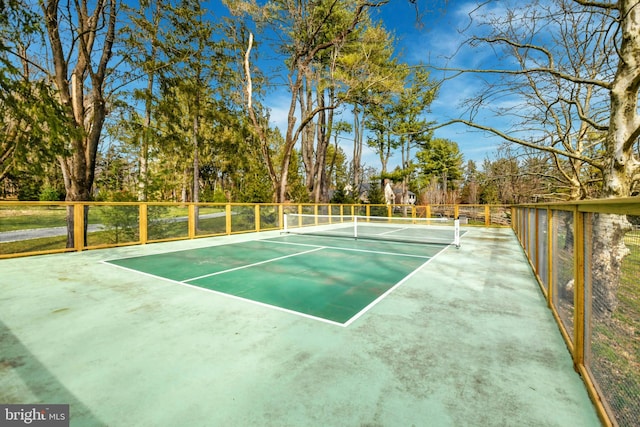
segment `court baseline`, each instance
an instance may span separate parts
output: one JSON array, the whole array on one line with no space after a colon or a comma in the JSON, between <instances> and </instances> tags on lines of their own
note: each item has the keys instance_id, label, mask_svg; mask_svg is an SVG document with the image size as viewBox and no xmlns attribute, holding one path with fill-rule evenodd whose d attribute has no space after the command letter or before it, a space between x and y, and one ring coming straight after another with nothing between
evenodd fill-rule
<instances>
[{"instance_id":1,"label":"court baseline","mask_svg":"<svg viewBox=\"0 0 640 427\"><path fill-rule=\"evenodd\" d=\"M294 242L276 238L169 253L107 261L110 264L193 288L205 290L341 326L347 326L391 292L434 257L425 254L421 255L366 249L367 244L353 242L344 244L360 247L346 247L327 245L330 241L322 239L323 244ZM284 255L274 257L268 247L283 247ZM203 267L202 274L194 276L193 271ZM180 266L179 271L173 271L172 266ZM310 249L294 251L296 247ZM371 247L380 246L372 243Z\"/></svg>"}]
</instances>

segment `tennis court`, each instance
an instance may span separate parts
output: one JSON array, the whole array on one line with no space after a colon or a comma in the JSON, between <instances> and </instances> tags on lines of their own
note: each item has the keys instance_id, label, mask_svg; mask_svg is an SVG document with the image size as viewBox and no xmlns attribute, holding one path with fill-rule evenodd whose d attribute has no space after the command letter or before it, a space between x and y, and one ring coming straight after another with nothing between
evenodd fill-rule
<instances>
[{"instance_id":1,"label":"tennis court","mask_svg":"<svg viewBox=\"0 0 640 427\"><path fill-rule=\"evenodd\" d=\"M506 426L599 426L598 418L530 268L512 230L474 228L463 235L460 246L403 243L264 232L4 260L0 261L0 403L69 403L72 426L254 426L374 426ZM324 227L314 221L309 230ZM318 300L305 306L303 300Z\"/></svg>"},{"instance_id":2,"label":"tennis court","mask_svg":"<svg viewBox=\"0 0 640 427\"><path fill-rule=\"evenodd\" d=\"M194 249L161 254L110 260L110 264L186 285L270 306L277 309L331 323L347 326L447 246L392 242L383 242L365 239L358 240L315 236L287 235L281 237L234 244Z\"/></svg>"}]
</instances>

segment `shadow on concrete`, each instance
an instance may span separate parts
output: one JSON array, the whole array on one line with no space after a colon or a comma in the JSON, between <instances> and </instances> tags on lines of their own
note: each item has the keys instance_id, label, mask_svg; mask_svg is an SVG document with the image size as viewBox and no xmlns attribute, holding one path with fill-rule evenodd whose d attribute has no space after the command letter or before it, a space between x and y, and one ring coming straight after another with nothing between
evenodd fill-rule
<instances>
[{"instance_id":1,"label":"shadow on concrete","mask_svg":"<svg viewBox=\"0 0 640 427\"><path fill-rule=\"evenodd\" d=\"M108 425L96 417L89 408L72 393L32 354L0 319L0 345L2 352L0 359L0 377L7 375L11 372L16 373L37 401L31 402L16 401L16 396L12 394L11 389L0 387L0 402L10 404L70 404L70 425L96 426L96 427Z\"/></svg>"}]
</instances>

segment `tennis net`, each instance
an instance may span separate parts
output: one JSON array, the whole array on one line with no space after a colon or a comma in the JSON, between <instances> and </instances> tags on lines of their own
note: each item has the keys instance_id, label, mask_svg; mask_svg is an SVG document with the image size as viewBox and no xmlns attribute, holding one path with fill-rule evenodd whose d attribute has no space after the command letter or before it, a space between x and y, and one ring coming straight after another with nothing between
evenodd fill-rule
<instances>
[{"instance_id":1,"label":"tennis net","mask_svg":"<svg viewBox=\"0 0 640 427\"><path fill-rule=\"evenodd\" d=\"M447 218L425 218L385 217L346 215L285 214L283 232L290 234L306 234L323 236L383 240L412 243L430 243L460 246L460 229L459 220Z\"/></svg>"}]
</instances>

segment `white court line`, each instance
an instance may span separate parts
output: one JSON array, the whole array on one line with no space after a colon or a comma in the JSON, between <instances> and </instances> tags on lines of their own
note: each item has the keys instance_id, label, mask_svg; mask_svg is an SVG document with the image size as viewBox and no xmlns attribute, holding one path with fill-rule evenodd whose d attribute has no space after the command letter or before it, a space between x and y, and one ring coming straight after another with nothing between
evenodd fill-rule
<instances>
[{"instance_id":1,"label":"white court line","mask_svg":"<svg viewBox=\"0 0 640 427\"><path fill-rule=\"evenodd\" d=\"M360 252L392 256L407 257L429 259L432 257L422 255L402 254L403 253L389 252L368 250L362 249L348 248L328 246L323 246L320 248L329 249L340 250L345 251ZM269 240L264 239L263 242L267 242L277 244L293 245L311 247L317 247L317 245L309 244L298 243Z\"/></svg>"},{"instance_id":2,"label":"white court line","mask_svg":"<svg viewBox=\"0 0 640 427\"><path fill-rule=\"evenodd\" d=\"M388 255L421 258L427 259L426 261L381 295L345 322L341 323L320 317L274 305L210 289L180 281L137 270L111 263L107 260L100 262L128 271L180 285L201 291L215 294L221 296L250 303L259 306L272 309L305 318L336 326L347 327L364 315L376 305L427 265L430 262L436 257L450 248L447 246L432 257L372 251L368 250L313 245L300 243L282 242L264 239L260 239L261 242L266 242L278 244L284 244L311 247L315 248L314 249L269 260L224 271L227 272L281 259L308 253L325 249L331 249L360 252L365 252ZM219 272L207 276L224 273ZM189 280L195 280L198 278L188 279Z\"/></svg>"},{"instance_id":3,"label":"white court line","mask_svg":"<svg viewBox=\"0 0 640 427\"><path fill-rule=\"evenodd\" d=\"M379 233L376 235L382 236L404 231L408 230L412 230L412 228L406 227L402 228L398 228L390 230L385 232ZM435 242L435 240L439 240L434 238L432 242L424 242L424 243L418 240L415 241L415 243L422 244L427 244L431 243L438 244L444 244L450 242L450 240L444 238L439 242ZM403 237L405 236L401 236L401 238Z\"/></svg>"},{"instance_id":4,"label":"white court line","mask_svg":"<svg viewBox=\"0 0 640 427\"><path fill-rule=\"evenodd\" d=\"M274 305L243 297L238 296L228 293L214 290L172 279L148 273L111 263L107 261L100 261L103 263L118 268L145 276L183 286L199 291L211 293L220 296L245 302L262 307L272 309L305 318L329 324L336 326L345 327L347 323L341 323L320 317Z\"/></svg>"},{"instance_id":5,"label":"white court line","mask_svg":"<svg viewBox=\"0 0 640 427\"><path fill-rule=\"evenodd\" d=\"M439 255L447 250L450 246L447 246L414 270L393 286L357 313L341 326L347 327L358 319L371 309L390 294L413 276L419 271L426 267L425 266Z\"/></svg>"},{"instance_id":6,"label":"white court line","mask_svg":"<svg viewBox=\"0 0 640 427\"><path fill-rule=\"evenodd\" d=\"M233 268L216 272L192 278L183 280L183 282L188 282L208 277L210 277L230 272L248 268L263 264L301 255L325 249L325 247L321 247L315 246L315 249L287 255L266 260Z\"/></svg>"},{"instance_id":7,"label":"white court line","mask_svg":"<svg viewBox=\"0 0 640 427\"><path fill-rule=\"evenodd\" d=\"M390 230L386 232L380 233L380 235L392 234L392 233L404 231L409 229L405 227L406 228L396 229Z\"/></svg>"}]
</instances>

